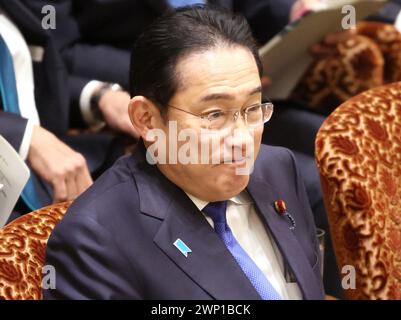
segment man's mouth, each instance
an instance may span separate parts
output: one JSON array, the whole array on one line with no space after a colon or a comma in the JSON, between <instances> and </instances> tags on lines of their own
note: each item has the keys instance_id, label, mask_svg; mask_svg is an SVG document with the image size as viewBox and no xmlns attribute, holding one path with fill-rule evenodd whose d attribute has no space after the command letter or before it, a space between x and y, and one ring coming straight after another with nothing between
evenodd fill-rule
<instances>
[{"instance_id":1,"label":"man's mouth","mask_svg":"<svg viewBox=\"0 0 401 320\"><path fill-rule=\"evenodd\" d=\"M250 159L247 157L236 157L234 158L225 158L222 163L223 164L230 164L239 165L244 164Z\"/></svg>"}]
</instances>

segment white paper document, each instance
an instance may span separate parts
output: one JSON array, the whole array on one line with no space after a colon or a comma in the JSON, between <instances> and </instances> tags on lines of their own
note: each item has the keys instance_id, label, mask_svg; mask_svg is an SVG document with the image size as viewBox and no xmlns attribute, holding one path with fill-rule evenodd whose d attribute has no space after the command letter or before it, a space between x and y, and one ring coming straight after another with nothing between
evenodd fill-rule
<instances>
[{"instance_id":1,"label":"white paper document","mask_svg":"<svg viewBox=\"0 0 401 320\"><path fill-rule=\"evenodd\" d=\"M11 145L0 135L0 227L4 226L10 215L22 191L30 176L30 171L28 167Z\"/></svg>"},{"instance_id":2,"label":"white paper document","mask_svg":"<svg viewBox=\"0 0 401 320\"><path fill-rule=\"evenodd\" d=\"M347 4L352 5L355 11L355 20L358 21L378 11L388 0L325 0L319 8L289 25L281 32L260 48L259 52L263 65L265 75L271 79L272 83L264 89L264 98L275 99L287 99L305 72L313 61L310 51L311 46L319 42L327 33L338 31L343 31L342 26L342 21L345 15L342 11L343 6Z\"/></svg>"}]
</instances>

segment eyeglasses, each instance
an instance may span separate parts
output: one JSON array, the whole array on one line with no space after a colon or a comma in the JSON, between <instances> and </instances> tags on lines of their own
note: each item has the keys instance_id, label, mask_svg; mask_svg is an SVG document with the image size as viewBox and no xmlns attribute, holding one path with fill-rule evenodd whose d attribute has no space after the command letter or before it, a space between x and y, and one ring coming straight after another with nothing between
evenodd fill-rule
<instances>
[{"instance_id":1,"label":"eyeglasses","mask_svg":"<svg viewBox=\"0 0 401 320\"><path fill-rule=\"evenodd\" d=\"M201 127L206 129L213 130L221 130L227 128L231 125L231 119L234 119L234 123L238 118L240 114L245 123L247 127L255 127L267 122L270 120L273 112L273 104L270 102L260 104L256 104L246 107L241 110L236 109L224 110L213 110L209 112L201 114L196 114L171 105L167 105L172 108L192 115L197 117L201 119Z\"/></svg>"}]
</instances>

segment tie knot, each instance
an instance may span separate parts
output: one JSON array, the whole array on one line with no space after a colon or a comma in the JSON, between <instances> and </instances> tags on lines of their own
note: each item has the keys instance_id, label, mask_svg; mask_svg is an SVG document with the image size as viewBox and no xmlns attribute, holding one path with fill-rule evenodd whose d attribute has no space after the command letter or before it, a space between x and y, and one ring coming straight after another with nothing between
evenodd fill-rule
<instances>
[{"instance_id":1,"label":"tie knot","mask_svg":"<svg viewBox=\"0 0 401 320\"><path fill-rule=\"evenodd\" d=\"M219 201L217 202L210 202L203 210L204 214L205 213L213 220L214 224L219 223L226 223L226 213L227 201Z\"/></svg>"}]
</instances>

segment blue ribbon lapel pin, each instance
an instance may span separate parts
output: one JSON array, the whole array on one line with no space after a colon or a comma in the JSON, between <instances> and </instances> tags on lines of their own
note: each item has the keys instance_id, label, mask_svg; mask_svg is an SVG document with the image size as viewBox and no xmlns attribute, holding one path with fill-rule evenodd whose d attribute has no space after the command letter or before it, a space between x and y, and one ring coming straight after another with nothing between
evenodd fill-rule
<instances>
[{"instance_id":1,"label":"blue ribbon lapel pin","mask_svg":"<svg viewBox=\"0 0 401 320\"><path fill-rule=\"evenodd\" d=\"M182 240L178 238L174 243L174 246L186 257L188 257L188 253L191 253L192 251Z\"/></svg>"}]
</instances>

